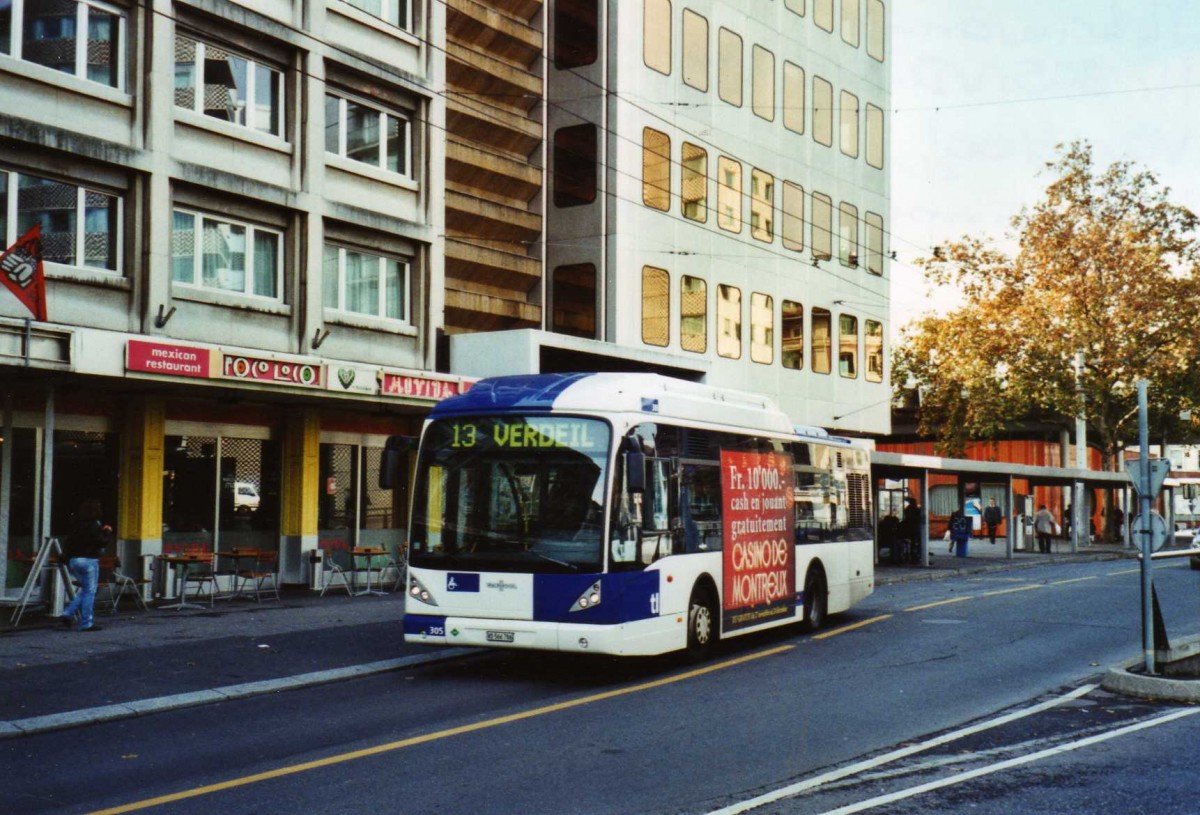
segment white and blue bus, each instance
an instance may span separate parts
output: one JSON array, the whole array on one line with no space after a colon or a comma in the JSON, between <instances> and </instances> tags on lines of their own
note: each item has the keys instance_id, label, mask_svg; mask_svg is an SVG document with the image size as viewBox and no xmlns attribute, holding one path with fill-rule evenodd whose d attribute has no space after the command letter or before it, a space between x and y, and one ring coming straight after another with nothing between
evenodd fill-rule
<instances>
[{"instance_id":1,"label":"white and blue bus","mask_svg":"<svg viewBox=\"0 0 1200 815\"><path fill-rule=\"evenodd\" d=\"M719 639L798 621L819 628L828 614L846 610L874 590L874 569L869 452L818 430L797 432L784 413L766 398L650 374L593 373L510 376L480 380L467 393L439 402L424 425L416 466L409 538L405 631L406 641L625 655L651 655L686 649L700 656Z\"/></svg>"}]
</instances>

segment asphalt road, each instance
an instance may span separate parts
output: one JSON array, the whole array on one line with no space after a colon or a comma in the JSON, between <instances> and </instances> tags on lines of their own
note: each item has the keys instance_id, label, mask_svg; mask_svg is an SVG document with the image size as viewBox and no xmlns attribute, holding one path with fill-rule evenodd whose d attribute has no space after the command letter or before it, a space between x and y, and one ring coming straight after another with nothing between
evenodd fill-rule
<instances>
[{"instance_id":1,"label":"asphalt road","mask_svg":"<svg viewBox=\"0 0 1200 815\"><path fill-rule=\"evenodd\" d=\"M745 811L756 798L764 804L754 812L828 812L893 795L877 812L1031 812L1102 811L1133 796L1151 773L1097 771L1099 767L1136 766L1136 756L1197 744L1200 715L1143 725L1178 709L1118 701L1086 686L1108 666L1140 653L1139 585L1136 563L1109 560L885 587L815 637L790 630L731 641L711 661L686 666L667 659L624 661L502 651L338 684L28 737L0 744L0 813L154 812L159 813L351 812L454 813L701 813ZM1171 636L1198 633L1197 576L1182 563L1156 569L1156 582ZM1197 792L1170 784L1157 790L1162 812L1194 812ZM1041 753L1136 725L1137 729L1069 750ZM982 725L1036 705L1045 707L997 726ZM1061 782L1084 768L1090 783L1075 787ZM975 722L982 730L945 740ZM895 759L894 753L937 742ZM882 761L859 773L854 764Z\"/></svg>"}]
</instances>

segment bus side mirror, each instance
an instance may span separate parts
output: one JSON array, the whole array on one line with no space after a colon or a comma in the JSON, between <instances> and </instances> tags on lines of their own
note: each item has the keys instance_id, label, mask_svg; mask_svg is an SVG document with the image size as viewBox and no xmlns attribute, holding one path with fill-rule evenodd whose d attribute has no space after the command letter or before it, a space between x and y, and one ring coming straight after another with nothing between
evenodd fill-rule
<instances>
[{"instance_id":1,"label":"bus side mirror","mask_svg":"<svg viewBox=\"0 0 1200 815\"><path fill-rule=\"evenodd\" d=\"M645 453L640 449L640 444L636 438L626 438L625 464L627 489L630 494L641 494L645 492Z\"/></svg>"},{"instance_id":2,"label":"bus side mirror","mask_svg":"<svg viewBox=\"0 0 1200 815\"><path fill-rule=\"evenodd\" d=\"M391 436L387 440L382 454L378 478L378 485L380 489L392 489L397 480L397 477L401 467L405 466L408 453L417 447L417 439L409 436Z\"/></svg>"}]
</instances>

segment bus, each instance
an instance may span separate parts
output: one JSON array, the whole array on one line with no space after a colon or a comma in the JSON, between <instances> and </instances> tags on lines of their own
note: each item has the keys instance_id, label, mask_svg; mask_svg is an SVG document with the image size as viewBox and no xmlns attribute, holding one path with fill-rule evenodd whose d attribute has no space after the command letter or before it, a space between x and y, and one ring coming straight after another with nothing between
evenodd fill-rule
<instances>
[{"instance_id":1,"label":"bus","mask_svg":"<svg viewBox=\"0 0 1200 815\"><path fill-rule=\"evenodd\" d=\"M681 651L703 657L718 640L793 622L819 629L829 614L845 611L874 591L874 567L869 450L815 429L797 431L783 412L765 397L644 373L580 373L494 377L437 404L423 425L412 486L404 630L408 642L620 655L652 655Z\"/></svg>"}]
</instances>

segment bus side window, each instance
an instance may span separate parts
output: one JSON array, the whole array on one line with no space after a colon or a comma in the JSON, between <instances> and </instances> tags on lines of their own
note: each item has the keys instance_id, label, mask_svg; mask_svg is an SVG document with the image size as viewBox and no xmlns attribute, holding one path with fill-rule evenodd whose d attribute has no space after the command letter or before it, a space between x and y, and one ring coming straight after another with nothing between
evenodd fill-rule
<instances>
[{"instance_id":1,"label":"bus side window","mask_svg":"<svg viewBox=\"0 0 1200 815\"><path fill-rule=\"evenodd\" d=\"M685 464L682 468L680 506L685 552L715 551L722 548L722 525L720 471L717 465Z\"/></svg>"},{"instance_id":2,"label":"bus side window","mask_svg":"<svg viewBox=\"0 0 1200 815\"><path fill-rule=\"evenodd\" d=\"M672 545L671 520L675 503L671 495L673 480L674 462L668 459L647 457L646 462L646 484L642 499L642 542L641 561L647 565L657 559L671 553Z\"/></svg>"}]
</instances>

